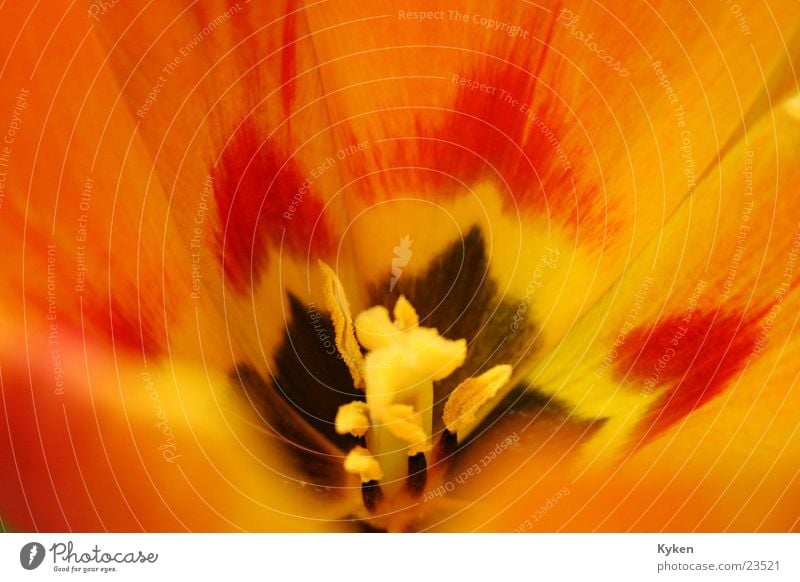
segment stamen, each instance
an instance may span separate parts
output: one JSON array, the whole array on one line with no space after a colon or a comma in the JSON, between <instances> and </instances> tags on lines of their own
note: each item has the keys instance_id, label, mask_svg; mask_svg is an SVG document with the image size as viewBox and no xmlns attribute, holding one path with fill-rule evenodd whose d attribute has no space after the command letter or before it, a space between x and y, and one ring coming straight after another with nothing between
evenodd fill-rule
<instances>
[{"instance_id":1,"label":"stamen","mask_svg":"<svg viewBox=\"0 0 800 582\"><path fill-rule=\"evenodd\" d=\"M434 462L439 463L437 462L445 461L455 454L458 449L458 439L456 434L451 432L445 428L443 429L438 443L434 453Z\"/></svg>"},{"instance_id":2,"label":"stamen","mask_svg":"<svg viewBox=\"0 0 800 582\"><path fill-rule=\"evenodd\" d=\"M354 327L350 307L340 280L334 272L327 264L320 260L319 264L324 278L324 294L327 307L331 314L335 331L335 343L352 376L356 388L363 388L363 374L364 360L359 346L355 336Z\"/></svg>"},{"instance_id":3,"label":"stamen","mask_svg":"<svg viewBox=\"0 0 800 582\"><path fill-rule=\"evenodd\" d=\"M377 480L375 481L370 481L362 484L362 501L366 509L371 513L376 511L378 505L382 500L384 496L380 485Z\"/></svg>"},{"instance_id":4,"label":"stamen","mask_svg":"<svg viewBox=\"0 0 800 582\"><path fill-rule=\"evenodd\" d=\"M366 434L370 426L370 422L368 414L368 405L362 401L355 401L339 407L335 421L335 429L338 434L351 434L357 437L361 437Z\"/></svg>"},{"instance_id":5,"label":"stamen","mask_svg":"<svg viewBox=\"0 0 800 582\"><path fill-rule=\"evenodd\" d=\"M418 497L424 491L427 480L427 461L424 453L420 453L408 457L408 476L405 485L407 491L414 497Z\"/></svg>"},{"instance_id":6,"label":"stamen","mask_svg":"<svg viewBox=\"0 0 800 582\"><path fill-rule=\"evenodd\" d=\"M339 407L335 421L338 434L351 434L362 439L363 446L356 446L347 456L344 463L346 472L361 476L364 505L373 512L384 495L391 499L403 487L413 495L419 495L424 489L427 479L428 454L434 449L431 441L434 383L452 374L466 360L467 346L465 339L453 340L442 337L435 328L420 327L419 317L410 302L403 295L398 299L391 315L384 306L371 307L352 319L341 282L328 266L320 262L326 284L325 294L336 331L336 343L356 382L363 382L367 402L355 401ZM436 454L448 456L457 448L457 434L475 422L477 410L494 397L511 376L511 366L495 366L481 376L463 381L450 396L444 410L445 430ZM368 353L361 355L362 346Z\"/></svg>"},{"instance_id":7,"label":"stamen","mask_svg":"<svg viewBox=\"0 0 800 582\"><path fill-rule=\"evenodd\" d=\"M457 434L469 428L475 423L477 411L487 402L496 395L499 390L509 381L512 371L512 367L508 365L499 365L476 377L469 378L457 386L450 395L444 407L443 418L445 425L450 432Z\"/></svg>"},{"instance_id":8,"label":"stamen","mask_svg":"<svg viewBox=\"0 0 800 582\"><path fill-rule=\"evenodd\" d=\"M381 467L371 454L369 450L359 446L355 446L347 455L344 462L344 468L346 472L360 475L363 484L370 481L378 481L383 478Z\"/></svg>"}]
</instances>

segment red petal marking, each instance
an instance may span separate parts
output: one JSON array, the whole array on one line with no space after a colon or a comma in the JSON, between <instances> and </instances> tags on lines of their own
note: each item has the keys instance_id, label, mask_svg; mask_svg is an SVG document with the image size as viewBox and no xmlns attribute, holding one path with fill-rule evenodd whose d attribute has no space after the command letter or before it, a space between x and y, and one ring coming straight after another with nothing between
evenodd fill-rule
<instances>
[{"instance_id":1,"label":"red petal marking","mask_svg":"<svg viewBox=\"0 0 800 582\"><path fill-rule=\"evenodd\" d=\"M173 322L173 316L169 307L165 310L160 302L160 287L153 290L139 288L138 295L134 286L122 292L121 287L126 283L112 284L112 298L110 302L106 296L94 291L83 294L82 299L76 296L59 300L57 304L57 319L52 322L56 329L55 334L62 335L65 327L80 330L80 339L73 339L82 346L85 341L107 346L110 350L113 342L114 351L149 356L156 356L165 354L167 325ZM49 306L46 298L31 296L26 299L33 312L48 313ZM149 301L153 297L145 297L149 293L154 293L159 298ZM170 295L168 287L163 293Z\"/></svg>"},{"instance_id":2,"label":"red petal marking","mask_svg":"<svg viewBox=\"0 0 800 582\"><path fill-rule=\"evenodd\" d=\"M478 91L462 90L453 107L458 113L449 116L447 126L439 137L453 141L467 149L459 152L448 146L450 156L441 156L441 160L453 163L454 169L461 165L461 171L455 173L470 184L497 173L496 181L501 184L505 182L510 190L509 207L513 207L512 198L522 207L528 207L541 214L548 213L577 224L577 212L569 171L562 168L555 150L542 130L545 125L558 141L565 120L561 114L548 109L540 109L535 112L544 125L531 125L525 140L525 130L530 120L518 108L491 95ZM464 78L481 80L497 88L498 95L505 90L511 98L521 100L535 93L536 79L507 65L501 70L493 66L491 71L481 74L465 73ZM479 161L476 156L484 158L486 162Z\"/></svg>"},{"instance_id":3,"label":"red petal marking","mask_svg":"<svg viewBox=\"0 0 800 582\"><path fill-rule=\"evenodd\" d=\"M107 300L85 299L83 303L83 312L84 322L98 331L107 339L106 344L111 345L112 340L115 351L126 351L152 356L163 354L165 341L164 314L152 313L138 313L136 297L134 295L124 301L112 297L110 304ZM140 295L149 292L144 289L140 289Z\"/></svg>"},{"instance_id":4,"label":"red petal marking","mask_svg":"<svg viewBox=\"0 0 800 582\"><path fill-rule=\"evenodd\" d=\"M582 229L597 229L601 235L607 227L591 210L602 203L594 183L572 185L580 179L574 167L580 152L568 151L564 142L571 119L568 112L547 87L538 85L538 73L544 65L553 23L549 25L540 51L531 51L528 44L516 43L508 55L495 59L488 57L468 69L457 71L458 79L449 76L446 82L455 86L462 79L484 84L496 90L490 92L458 86L451 111L416 109L407 113L416 117L414 134L386 136L412 139L390 140L381 144L383 161L389 159L392 167L431 168L430 172L414 169L403 173L400 179L404 191L424 192L428 195L449 197L465 193L459 182L471 186L484 179L491 179L503 189L506 183L511 194L506 196L507 208L512 211L516 205L539 214L546 214L566 224L578 225L580 220L591 217L590 221L580 223ZM358 184L360 195L371 201L377 192L392 192L395 185L384 183L378 188L366 178ZM373 158L366 156L348 160L364 175L375 169ZM371 179L386 180L397 179L395 171Z\"/></svg>"},{"instance_id":5,"label":"red petal marking","mask_svg":"<svg viewBox=\"0 0 800 582\"><path fill-rule=\"evenodd\" d=\"M310 246L313 256L329 251L331 244L330 231L322 215L323 203L302 187L306 180L296 162L279 153L272 142L266 141L251 119L244 123L223 152L218 166L212 170L215 180L214 189L221 227L218 237L219 255L228 285L240 292L246 291L256 283L268 262L268 244L280 245L285 230L284 250L304 254Z\"/></svg>"},{"instance_id":6,"label":"red petal marking","mask_svg":"<svg viewBox=\"0 0 800 582\"><path fill-rule=\"evenodd\" d=\"M283 29L283 41L284 45L281 55L281 70L282 100L285 113L288 115L291 111L295 96L296 84L295 78L297 73L297 47L295 41L297 37L297 0L288 0Z\"/></svg>"},{"instance_id":7,"label":"red petal marking","mask_svg":"<svg viewBox=\"0 0 800 582\"><path fill-rule=\"evenodd\" d=\"M618 375L640 382L644 390L653 390L668 384L674 384L659 400L641 426L643 440L653 437L721 393L727 384L742 367L752 351L758 335L757 317L746 318L740 313L724 314L718 309L706 312L696 311L687 323L683 315L674 316L650 328L638 328L631 332L620 352L617 367Z\"/></svg>"}]
</instances>

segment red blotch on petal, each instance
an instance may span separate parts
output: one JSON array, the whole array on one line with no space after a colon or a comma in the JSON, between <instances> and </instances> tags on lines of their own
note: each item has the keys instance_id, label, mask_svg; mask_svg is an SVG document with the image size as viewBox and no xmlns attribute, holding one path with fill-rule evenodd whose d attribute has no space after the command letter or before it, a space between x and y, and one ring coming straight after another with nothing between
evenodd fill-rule
<instances>
[{"instance_id":1,"label":"red blotch on petal","mask_svg":"<svg viewBox=\"0 0 800 582\"><path fill-rule=\"evenodd\" d=\"M247 291L257 282L268 261L269 245L279 246L283 240L284 250L295 253L305 253L310 249L313 255L326 252L331 246L331 237L327 223L322 217L323 203L313 196L304 176L295 160L281 154L273 142L265 141L265 132L260 132L252 121L244 122L223 152L218 166L212 170L214 177L214 191L220 222L218 238L218 250L227 284L239 292Z\"/></svg>"},{"instance_id":2,"label":"red blotch on petal","mask_svg":"<svg viewBox=\"0 0 800 582\"><path fill-rule=\"evenodd\" d=\"M58 302L58 319L50 322L54 341L58 340L63 326L67 325L81 330L82 337L77 342L82 345L86 342L97 343L115 351L146 356L164 355L167 341L167 327L174 319L169 308L165 309L156 296L151 301L146 295L151 291L140 288L138 294L134 286L128 285L123 292L124 282L111 288L111 300L97 292L91 292ZM26 300L38 313L48 313L51 307L44 298L31 297Z\"/></svg>"},{"instance_id":3,"label":"red blotch on petal","mask_svg":"<svg viewBox=\"0 0 800 582\"><path fill-rule=\"evenodd\" d=\"M697 311L688 318L682 314L663 321L651 328L639 328L631 332L620 352L617 367L618 374L643 385L645 390L655 390L664 386L671 386L658 401L641 426L641 437L645 440L653 437L721 393L727 384L741 369L752 352L758 332L757 317L746 318L740 313L722 313L720 309L704 312Z\"/></svg>"},{"instance_id":4,"label":"red blotch on petal","mask_svg":"<svg viewBox=\"0 0 800 582\"><path fill-rule=\"evenodd\" d=\"M410 113L416 119L413 133L381 143L382 157L400 170L361 181L360 194L369 201L378 193L396 191L398 180L402 191L424 192L429 196L449 198L484 180L491 180L504 192L507 210L514 212L518 207L523 214L547 215L564 225L580 226L587 235L596 232L600 235L613 226L596 219L604 204L594 180L584 184L573 165L584 153L570 150L575 145L566 143L573 119L568 109L549 88L540 82L539 74L547 58L547 46L553 29L542 30L543 43L538 51L530 51L530 45L515 43L503 57L483 59L460 70L445 82L456 88L454 101L448 110L419 108ZM365 176L372 170L367 156L352 160ZM396 180L376 186L370 180Z\"/></svg>"},{"instance_id":5,"label":"red blotch on petal","mask_svg":"<svg viewBox=\"0 0 800 582\"><path fill-rule=\"evenodd\" d=\"M297 4L296 0L289 0L287 3L286 16L284 21L283 34L283 38L284 46L281 55L281 69L282 99L285 112L289 114L291 111L295 96L297 67L296 43L297 33Z\"/></svg>"}]
</instances>

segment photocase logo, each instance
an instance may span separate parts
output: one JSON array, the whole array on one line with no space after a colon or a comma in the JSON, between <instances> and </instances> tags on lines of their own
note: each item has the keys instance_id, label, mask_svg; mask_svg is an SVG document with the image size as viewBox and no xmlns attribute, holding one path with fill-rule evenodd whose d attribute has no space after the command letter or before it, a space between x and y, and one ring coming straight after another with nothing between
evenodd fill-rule
<instances>
[{"instance_id":1,"label":"photocase logo","mask_svg":"<svg viewBox=\"0 0 800 582\"><path fill-rule=\"evenodd\" d=\"M393 291L403 271L403 269L410 261L412 254L411 248L412 242L409 235L404 235L401 239L399 245L395 246L393 250L395 256L392 260L391 274L392 274L390 282L389 291Z\"/></svg>"},{"instance_id":2,"label":"photocase logo","mask_svg":"<svg viewBox=\"0 0 800 582\"><path fill-rule=\"evenodd\" d=\"M27 570L33 570L40 566L44 559L46 552L44 547L42 544L35 542L30 542L23 546L20 552L20 562L23 568Z\"/></svg>"}]
</instances>

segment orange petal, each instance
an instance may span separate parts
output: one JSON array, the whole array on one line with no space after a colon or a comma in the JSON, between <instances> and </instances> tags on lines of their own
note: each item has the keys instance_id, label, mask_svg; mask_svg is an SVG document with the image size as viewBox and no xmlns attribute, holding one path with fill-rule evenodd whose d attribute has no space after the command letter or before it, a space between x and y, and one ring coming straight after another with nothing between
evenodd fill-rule
<instances>
[{"instance_id":1,"label":"orange petal","mask_svg":"<svg viewBox=\"0 0 800 582\"><path fill-rule=\"evenodd\" d=\"M492 469L490 482L498 486L488 500L479 490L463 491L489 503L446 525L456 529L477 520L487 529L686 531L783 531L796 529L799 443L793 411L798 407L796 324L800 212L790 194L800 179L795 157L799 147L797 125L784 102L728 153L719 170L680 207L662 233L628 268L622 278L553 351L546 354L525 381L555 410L562 410L565 419L522 461L519 455L507 454ZM520 409L502 425L505 431L517 430L522 438L550 430L542 417L519 416ZM593 425L576 444L577 418ZM491 443L480 446L471 457L475 461ZM502 498L519 500L502 506Z\"/></svg>"},{"instance_id":2,"label":"orange petal","mask_svg":"<svg viewBox=\"0 0 800 582\"><path fill-rule=\"evenodd\" d=\"M58 344L29 339L26 352L32 363L29 374L25 358L3 361L0 459L5 475L0 494L0 513L15 529L57 531L258 531L347 529L349 523L335 521L348 513L345 491L329 491L327 496L301 482L292 466L286 462L279 441L265 430L232 390L229 378L217 369L179 360L144 366L126 357L113 358L101 347L86 345L85 350L62 330ZM4 340L1 353L8 354L10 345Z\"/></svg>"}]
</instances>

